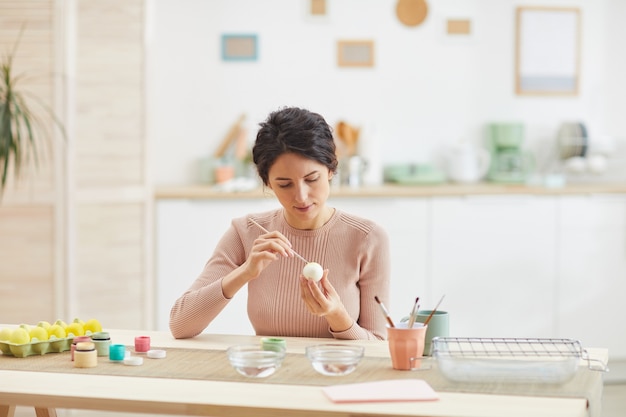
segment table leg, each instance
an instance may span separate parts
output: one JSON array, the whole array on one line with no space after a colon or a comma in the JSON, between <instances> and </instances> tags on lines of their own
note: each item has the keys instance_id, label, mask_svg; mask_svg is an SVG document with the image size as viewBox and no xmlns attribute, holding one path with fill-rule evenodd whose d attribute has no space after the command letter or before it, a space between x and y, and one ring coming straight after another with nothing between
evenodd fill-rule
<instances>
[{"instance_id":1,"label":"table leg","mask_svg":"<svg viewBox=\"0 0 626 417\"><path fill-rule=\"evenodd\" d=\"M14 417L15 410L15 406L5 405L0 405L0 417Z\"/></svg>"},{"instance_id":2,"label":"table leg","mask_svg":"<svg viewBox=\"0 0 626 417\"><path fill-rule=\"evenodd\" d=\"M56 409L52 408L41 408L35 407L35 412L37 417L57 417Z\"/></svg>"}]
</instances>

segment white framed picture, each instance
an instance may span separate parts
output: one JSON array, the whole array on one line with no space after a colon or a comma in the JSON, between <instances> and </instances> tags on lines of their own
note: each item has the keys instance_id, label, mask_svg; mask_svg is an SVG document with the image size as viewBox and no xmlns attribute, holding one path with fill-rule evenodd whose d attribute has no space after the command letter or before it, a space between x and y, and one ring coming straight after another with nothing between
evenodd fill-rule
<instances>
[{"instance_id":1,"label":"white framed picture","mask_svg":"<svg viewBox=\"0 0 626 417\"><path fill-rule=\"evenodd\" d=\"M580 11L576 8L518 7L516 15L516 94L521 95L577 95L579 86L580 46Z\"/></svg>"}]
</instances>

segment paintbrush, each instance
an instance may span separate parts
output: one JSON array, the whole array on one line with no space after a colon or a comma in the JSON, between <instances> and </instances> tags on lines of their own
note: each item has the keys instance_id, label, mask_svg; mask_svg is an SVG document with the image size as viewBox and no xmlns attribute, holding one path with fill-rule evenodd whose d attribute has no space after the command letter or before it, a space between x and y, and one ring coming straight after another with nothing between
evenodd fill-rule
<instances>
[{"instance_id":1,"label":"paintbrush","mask_svg":"<svg viewBox=\"0 0 626 417\"><path fill-rule=\"evenodd\" d=\"M379 305L390 327L395 327L395 326L385 306L384 305L376 295L375 298L376 301Z\"/></svg>"},{"instance_id":2,"label":"paintbrush","mask_svg":"<svg viewBox=\"0 0 626 417\"><path fill-rule=\"evenodd\" d=\"M444 294L439 301L435 307L431 312L427 318L424 323L424 326L426 326L429 322L437 310L442 301L445 296L445 294Z\"/></svg>"},{"instance_id":3,"label":"paintbrush","mask_svg":"<svg viewBox=\"0 0 626 417\"><path fill-rule=\"evenodd\" d=\"M259 224L254 220L251 218L247 219L265 233L269 233L269 231ZM307 260L292 249L293 254L307 264L309 263Z\"/></svg>"},{"instance_id":4,"label":"paintbrush","mask_svg":"<svg viewBox=\"0 0 626 417\"><path fill-rule=\"evenodd\" d=\"M419 296L415 299L415 303L413 305L409 318L408 328L411 329L413 326L415 322L415 316L417 312L417 308L419 300Z\"/></svg>"}]
</instances>

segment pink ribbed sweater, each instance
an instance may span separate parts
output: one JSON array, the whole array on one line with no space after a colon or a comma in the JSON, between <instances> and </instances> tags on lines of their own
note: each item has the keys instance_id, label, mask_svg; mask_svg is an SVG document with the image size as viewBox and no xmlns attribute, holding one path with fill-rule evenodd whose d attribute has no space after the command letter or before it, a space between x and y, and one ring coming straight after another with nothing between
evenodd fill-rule
<instances>
[{"instance_id":1,"label":"pink ribbed sweater","mask_svg":"<svg viewBox=\"0 0 626 417\"><path fill-rule=\"evenodd\" d=\"M386 321L374 298L376 295L388 306L390 275L390 260L388 236L382 228L373 222L338 210L323 227L313 230L302 230L291 227L285 222L282 208L250 216L269 231L278 230L290 240L295 251L310 261L316 261L329 271L328 278L340 297L347 311L355 322L351 328L341 332L332 332L324 318L310 314L300 298L299 279L304 263L296 257L280 259L272 263L255 279L248 283L248 316L257 335L276 336L324 337L342 339L386 339ZM199 276L185 293L175 303L170 312L170 328L174 338L187 338L195 336L202 332L230 301L222 294L221 279L246 260L255 239L262 233L257 226L248 221L248 217L234 219Z\"/></svg>"}]
</instances>

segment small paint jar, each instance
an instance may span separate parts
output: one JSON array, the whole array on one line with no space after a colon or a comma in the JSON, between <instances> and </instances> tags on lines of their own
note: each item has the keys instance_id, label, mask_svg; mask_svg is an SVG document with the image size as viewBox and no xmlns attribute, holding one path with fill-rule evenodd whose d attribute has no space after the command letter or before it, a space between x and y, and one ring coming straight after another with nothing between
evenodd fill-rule
<instances>
[{"instance_id":1,"label":"small paint jar","mask_svg":"<svg viewBox=\"0 0 626 417\"><path fill-rule=\"evenodd\" d=\"M125 345L121 344L111 344L109 347L109 359L112 361L123 361L125 357L126 351Z\"/></svg>"},{"instance_id":2,"label":"small paint jar","mask_svg":"<svg viewBox=\"0 0 626 417\"><path fill-rule=\"evenodd\" d=\"M76 346L78 343L85 342L91 342L92 340L90 336L75 336L73 340L70 348L71 352L71 361L75 361L75 352Z\"/></svg>"},{"instance_id":3,"label":"small paint jar","mask_svg":"<svg viewBox=\"0 0 626 417\"><path fill-rule=\"evenodd\" d=\"M108 356L110 352L109 351L109 347L111 344L111 340L108 332L96 332L91 335L91 339L95 345L97 353L97 356Z\"/></svg>"},{"instance_id":4,"label":"small paint jar","mask_svg":"<svg viewBox=\"0 0 626 417\"><path fill-rule=\"evenodd\" d=\"M135 352L140 353L144 353L149 351L150 349L150 337L148 336L139 336L135 337L134 342Z\"/></svg>"},{"instance_id":5,"label":"small paint jar","mask_svg":"<svg viewBox=\"0 0 626 417\"><path fill-rule=\"evenodd\" d=\"M286 340L281 338L269 337L262 337L261 340L261 345L263 350L271 350L280 351L286 349Z\"/></svg>"},{"instance_id":6,"label":"small paint jar","mask_svg":"<svg viewBox=\"0 0 626 417\"><path fill-rule=\"evenodd\" d=\"M97 366L97 352L95 346L93 342L77 342L74 353L74 367L79 368L91 368Z\"/></svg>"}]
</instances>

